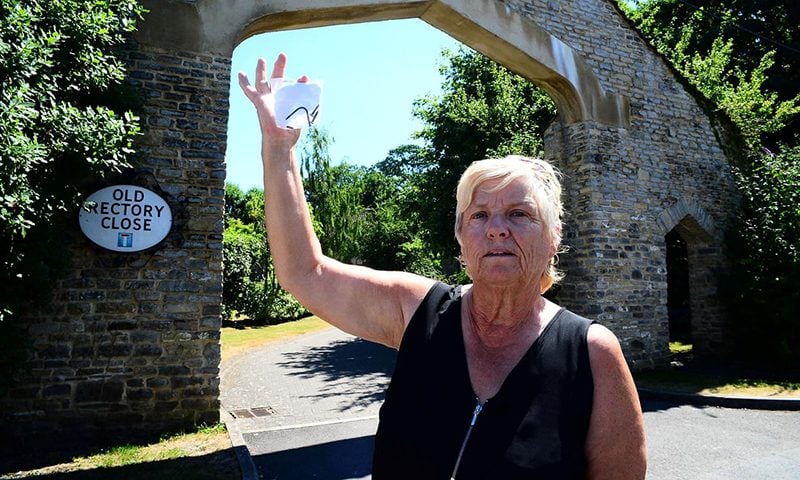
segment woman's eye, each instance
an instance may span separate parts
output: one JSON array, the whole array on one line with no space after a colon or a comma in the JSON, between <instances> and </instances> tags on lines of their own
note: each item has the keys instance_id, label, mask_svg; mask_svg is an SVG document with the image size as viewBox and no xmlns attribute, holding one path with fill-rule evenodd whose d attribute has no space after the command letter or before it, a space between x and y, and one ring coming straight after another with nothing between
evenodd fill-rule
<instances>
[{"instance_id":1,"label":"woman's eye","mask_svg":"<svg viewBox=\"0 0 800 480\"><path fill-rule=\"evenodd\" d=\"M485 216L487 216L485 212L476 212L472 214L470 218L475 219L482 219L487 217Z\"/></svg>"},{"instance_id":2,"label":"woman's eye","mask_svg":"<svg viewBox=\"0 0 800 480\"><path fill-rule=\"evenodd\" d=\"M511 216L514 217L526 217L528 216L526 212L520 210L516 210L511 212Z\"/></svg>"}]
</instances>

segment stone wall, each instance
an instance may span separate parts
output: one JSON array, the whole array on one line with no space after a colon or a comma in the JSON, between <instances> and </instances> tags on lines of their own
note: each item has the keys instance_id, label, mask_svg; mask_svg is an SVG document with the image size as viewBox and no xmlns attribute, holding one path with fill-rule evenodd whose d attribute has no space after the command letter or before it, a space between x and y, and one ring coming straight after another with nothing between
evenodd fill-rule
<instances>
[{"instance_id":1,"label":"stone wall","mask_svg":"<svg viewBox=\"0 0 800 480\"><path fill-rule=\"evenodd\" d=\"M144 108L142 113L143 135L138 141L137 171L108 183L134 183L159 193L169 204L174 216L171 232L162 244L138 253L111 252L94 245L77 230L77 212L73 231L66 233L74 269L57 284L53 305L33 318L29 333L34 341L29 371L22 375L17 387L3 400L4 423L27 432L69 431L72 436L105 434L128 436L155 430L178 429L204 423L216 423L219 418L219 379L222 276L222 243L226 137L230 57L166 51L132 44L129 51L129 82L143 94Z\"/></svg>"},{"instance_id":2,"label":"stone wall","mask_svg":"<svg viewBox=\"0 0 800 480\"><path fill-rule=\"evenodd\" d=\"M737 200L732 173L708 118L693 95L685 89L663 59L653 51L628 24L613 2L585 0L521 2L510 0L506 3L578 51L597 75L605 89L628 97L631 119L629 128L609 128L594 124L551 125L546 137L546 153L565 173L566 211L565 243L572 248L560 258L568 276L558 298L576 310L612 328L619 337L628 360L638 369L665 364L669 337L667 309L666 234L676 226L689 247L693 337L700 354L724 354L724 316L716 296L718 277L724 265L721 245L725 225ZM686 223L697 225L691 234L679 229Z\"/></svg>"}]
</instances>

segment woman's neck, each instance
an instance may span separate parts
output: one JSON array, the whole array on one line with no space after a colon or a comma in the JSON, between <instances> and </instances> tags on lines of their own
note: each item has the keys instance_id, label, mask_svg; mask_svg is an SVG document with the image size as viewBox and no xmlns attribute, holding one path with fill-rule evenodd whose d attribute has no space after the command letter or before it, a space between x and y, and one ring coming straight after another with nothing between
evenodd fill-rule
<instances>
[{"instance_id":1,"label":"woman's neck","mask_svg":"<svg viewBox=\"0 0 800 480\"><path fill-rule=\"evenodd\" d=\"M520 289L516 289L512 292L506 292L490 289L477 288L473 285L465 294L465 302L467 309L467 318L471 332L475 336L475 340L489 348L503 347L521 341L532 335L537 337L547 319L541 313L546 309L548 302L539 293L532 293L528 295L520 294Z\"/></svg>"}]
</instances>

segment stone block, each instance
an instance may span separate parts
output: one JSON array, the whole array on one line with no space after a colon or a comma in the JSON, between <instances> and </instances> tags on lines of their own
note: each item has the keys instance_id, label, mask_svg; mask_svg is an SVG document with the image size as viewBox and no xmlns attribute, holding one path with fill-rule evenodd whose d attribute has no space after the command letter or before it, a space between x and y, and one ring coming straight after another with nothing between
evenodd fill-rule
<instances>
[{"instance_id":1,"label":"stone block","mask_svg":"<svg viewBox=\"0 0 800 480\"><path fill-rule=\"evenodd\" d=\"M153 390L146 388L127 388L125 395L128 400L135 401L141 401L150 400L154 398L154 394Z\"/></svg>"},{"instance_id":2,"label":"stone block","mask_svg":"<svg viewBox=\"0 0 800 480\"><path fill-rule=\"evenodd\" d=\"M137 311L138 307L134 302L99 302L95 304L95 313L100 314L117 314L134 313Z\"/></svg>"},{"instance_id":3,"label":"stone block","mask_svg":"<svg viewBox=\"0 0 800 480\"><path fill-rule=\"evenodd\" d=\"M158 368L159 375L166 377L171 377L179 375L186 375L190 374L190 369L182 365L163 365Z\"/></svg>"},{"instance_id":4,"label":"stone block","mask_svg":"<svg viewBox=\"0 0 800 480\"><path fill-rule=\"evenodd\" d=\"M133 346L133 356L139 357L144 356L144 357L153 356L160 356L164 351L161 345L155 344L138 344Z\"/></svg>"},{"instance_id":5,"label":"stone block","mask_svg":"<svg viewBox=\"0 0 800 480\"><path fill-rule=\"evenodd\" d=\"M72 389L71 385L67 384L55 384L42 388L42 396L45 397L62 396L66 396L71 395Z\"/></svg>"},{"instance_id":6,"label":"stone block","mask_svg":"<svg viewBox=\"0 0 800 480\"><path fill-rule=\"evenodd\" d=\"M154 406L154 410L157 412L171 412L178 408L179 402L177 401L157 401Z\"/></svg>"},{"instance_id":7,"label":"stone block","mask_svg":"<svg viewBox=\"0 0 800 480\"><path fill-rule=\"evenodd\" d=\"M106 357L126 357L130 356L133 350L133 345L126 343L113 343L111 344L102 344L97 346L97 352L99 356Z\"/></svg>"},{"instance_id":8,"label":"stone block","mask_svg":"<svg viewBox=\"0 0 800 480\"><path fill-rule=\"evenodd\" d=\"M75 398L75 403L115 403L121 401L124 390L124 382L116 380L110 380L108 381L89 381L79 382L76 387Z\"/></svg>"}]
</instances>

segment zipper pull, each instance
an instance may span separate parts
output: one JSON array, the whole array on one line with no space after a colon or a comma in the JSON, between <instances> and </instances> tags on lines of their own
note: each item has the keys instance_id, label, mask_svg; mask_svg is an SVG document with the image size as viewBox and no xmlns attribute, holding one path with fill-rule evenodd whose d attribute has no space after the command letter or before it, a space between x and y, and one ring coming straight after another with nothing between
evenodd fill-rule
<instances>
[{"instance_id":1,"label":"zipper pull","mask_svg":"<svg viewBox=\"0 0 800 480\"><path fill-rule=\"evenodd\" d=\"M476 401L477 401L472 418L470 423L470 427L473 427L475 424L478 416L481 412L483 408L484 404L479 401L481 400L476 397Z\"/></svg>"}]
</instances>

